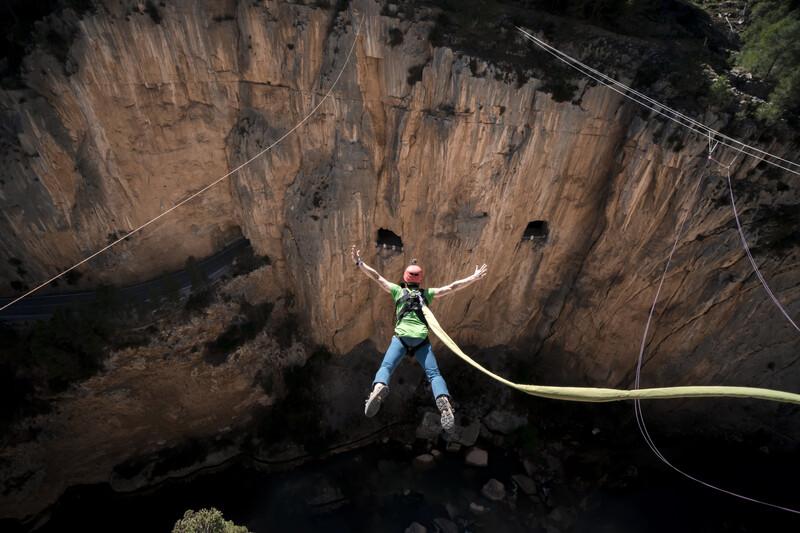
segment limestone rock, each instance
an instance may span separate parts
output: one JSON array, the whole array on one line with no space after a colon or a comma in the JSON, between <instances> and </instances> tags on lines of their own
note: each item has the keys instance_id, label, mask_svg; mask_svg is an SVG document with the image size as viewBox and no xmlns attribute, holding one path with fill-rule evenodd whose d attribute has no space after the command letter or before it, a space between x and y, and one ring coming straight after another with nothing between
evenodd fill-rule
<instances>
[{"instance_id":1,"label":"limestone rock","mask_svg":"<svg viewBox=\"0 0 800 533\"><path fill-rule=\"evenodd\" d=\"M415 469L422 471L429 470L435 466L435 457L431 454L421 454L414 458L413 463Z\"/></svg>"},{"instance_id":2,"label":"limestone rock","mask_svg":"<svg viewBox=\"0 0 800 533\"><path fill-rule=\"evenodd\" d=\"M428 411L424 413L423 419L417 428L415 434L417 438L428 440L437 440L442 430L440 418L440 414Z\"/></svg>"},{"instance_id":3,"label":"limestone rock","mask_svg":"<svg viewBox=\"0 0 800 533\"><path fill-rule=\"evenodd\" d=\"M525 475L521 474L512 475L513 482L519 487L522 492L528 496L536 495L536 486L534 481L529 477Z\"/></svg>"},{"instance_id":4,"label":"limestone rock","mask_svg":"<svg viewBox=\"0 0 800 533\"><path fill-rule=\"evenodd\" d=\"M413 522L412 524L405 529L405 533L427 533L427 528L417 522Z\"/></svg>"},{"instance_id":5,"label":"limestone rock","mask_svg":"<svg viewBox=\"0 0 800 533\"><path fill-rule=\"evenodd\" d=\"M537 473L538 469L538 464L529 458L525 458L523 461L523 466L528 476L533 476Z\"/></svg>"},{"instance_id":6,"label":"limestone rock","mask_svg":"<svg viewBox=\"0 0 800 533\"><path fill-rule=\"evenodd\" d=\"M445 432L444 439L449 442L456 442L467 447L472 446L476 443L480 433L481 424L479 420L473 420L468 426L456 425L451 432Z\"/></svg>"},{"instance_id":7,"label":"limestone rock","mask_svg":"<svg viewBox=\"0 0 800 533\"><path fill-rule=\"evenodd\" d=\"M451 503L447 502L446 504L445 502L445 508L451 520L455 520L458 516L458 509L456 506Z\"/></svg>"},{"instance_id":8,"label":"limestone rock","mask_svg":"<svg viewBox=\"0 0 800 533\"><path fill-rule=\"evenodd\" d=\"M448 452L452 453L456 453L460 451L462 447L461 443L451 441L447 443L445 450Z\"/></svg>"},{"instance_id":9,"label":"limestone rock","mask_svg":"<svg viewBox=\"0 0 800 533\"><path fill-rule=\"evenodd\" d=\"M527 418L509 411L497 410L493 410L483 420L486 425L491 431L507 435L527 424Z\"/></svg>"},{"instance_id":10,"label":"limestone rock","mask_svg":"<svg viewBox=\"0 0 800 533\"><path fill-rule=\"evenodd\" d=\"M440 533L459 533L458 526L452 521L448 519L444 518L435 518L434 523L438 529Z\"/></svg>"},{"instance_id":11,"label":"limestone rock","mask_svg":"<svg viewBox=\"0 0 800 533\"><path fill-rule=\"evenodd\" d=\"M471 502L469 507L471 512L476 515L480 516L485 514L489 512L489 508L479 504L475 502Z\"/></svg>"},{"instance_id":12,"label":"limestone rock","mask_svg":"<svg viewBox=\"0 0 800 533\"><path fill-rule=\"evenodd\" d=\"M503 483L495 479L491 479L482 487L481 491L482 495L488 499L494 501L500 501L504 499L506 494L505 487Z\"/></svg>"},{"instance_id":13,"label":"limestone rock","mask_svg":"<svg viewBox=\"0 0 800 533\"><path fill-rule=\"evenodd\" d=\"M488 452L482 449L478 448L472 448L466 453L465 460L466 464L471 466L486 467L488 464Z\"/></svg>"}]
</instances>

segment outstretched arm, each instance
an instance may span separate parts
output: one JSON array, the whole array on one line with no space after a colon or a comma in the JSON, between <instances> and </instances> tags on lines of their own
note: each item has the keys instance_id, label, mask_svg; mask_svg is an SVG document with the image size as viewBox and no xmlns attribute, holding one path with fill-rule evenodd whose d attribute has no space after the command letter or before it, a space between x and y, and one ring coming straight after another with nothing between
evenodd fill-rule
<instances>
[{"instance_id":1,"label":"outstretched arm","mask_svg":"<svg viewBox=\"0 0 800 533\"><path fill-rule=\"evenodd\" d=\"M360 255L360 250L357 250L355 244L351 248L351 256L356 265L362 272L375 281L381 286L381 288L387 292L391 293L391 283L380 275L379 273L365 263L364 262Z\"/></svg>"},{"instance_id":2,"label":"outstretched arm","mask_svg":"<svg viewBox=\"0 0 800 533\"><path fill-rule=\"evenodd\" d=\"M467 278L455 281L447 285L440 288L433 289L436 298L450 294L465 287L486 276L488 267L485 263L479 267L476 265L475 273Z\"/></svg>"}]
</instances>

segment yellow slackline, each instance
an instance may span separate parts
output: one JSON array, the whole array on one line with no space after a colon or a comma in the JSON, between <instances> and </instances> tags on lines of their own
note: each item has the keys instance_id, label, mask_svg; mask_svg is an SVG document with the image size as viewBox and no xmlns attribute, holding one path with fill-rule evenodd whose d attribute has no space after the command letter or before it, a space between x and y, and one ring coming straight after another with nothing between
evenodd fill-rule
<instances>
[{"instance_id":1,"label":"yellow slackline","mask_svg":"<svg viewBox=\"0 0 800 533\"><path fill-rule=\"evenodd\" d=\"M727 386L686 386L649 388L629 390L604 388L546 386L514 383L489 371L463 352L442 328L429 308L423 305L423 311L430 330L459 357L488 376L508 386L530 395L559 400L586 402L604 402L639 399L660 399L702 397L729 397L750 398L789 403L800 404L800 394L763 388Z\"/></svg>"}]
</instances>

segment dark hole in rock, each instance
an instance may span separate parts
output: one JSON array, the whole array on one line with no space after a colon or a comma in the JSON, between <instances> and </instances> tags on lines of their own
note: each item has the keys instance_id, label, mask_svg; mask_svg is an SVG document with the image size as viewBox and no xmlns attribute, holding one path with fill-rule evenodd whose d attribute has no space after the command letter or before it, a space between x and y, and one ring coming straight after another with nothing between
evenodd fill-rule
<instances>
[{"instance_id":1,"label":"dark hole in rock","mask_svg":"<svg viewBox=\"0 0 800 533\"><path fill-rule=\"evenodd\" d=\"M391 231L383 228L380 228L377 233L377 241L376 243L379 248L387 248L400 251L403 247L402 239L398 235Z\"/></svg>"},{"instance_id":2,"label":"dark hole in rock","mask_svg":"<svg viewBox=\"0 0 800 533\"><path fill-rule=\"evenodd\" d=\"M549 230L548 223L545 221L538 220L529 222L523 234L522 240L528 240L540 242L546 242L549 234Z\"/></svg>"}]
</instances>

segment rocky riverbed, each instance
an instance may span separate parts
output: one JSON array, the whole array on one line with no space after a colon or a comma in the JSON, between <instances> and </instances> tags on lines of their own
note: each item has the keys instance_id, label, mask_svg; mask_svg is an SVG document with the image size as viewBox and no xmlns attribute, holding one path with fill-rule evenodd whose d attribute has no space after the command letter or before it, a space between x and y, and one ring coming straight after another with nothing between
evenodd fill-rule
<instances>
[{"instance_id":1,"label":"rocky riverbed","mask_svg":"<svg viewBox=\"0 0 800 533\"><path fill-rule=\"evenodd\" d=\"M296 468L260 461L256 454L243 454L212 470L165 481L147 489L126 493L114 492L106 483L71 488L39 523L40 527L4 524L4 531L63 531L80 526L87 530L167 531L187 508L218 507L230 519L255 531L333 531L464 532L493 531L558 533L563 532L718 532L791 531L797 520L789 514L736 500L685 480L658 462L638 436L630 405L606 406L566 405L514 397L500 409L492 409L484 417L459 416L459 429L450 436L436 430L432 409L409 405L418 423L401 423L386 429L378 440L360 449L339 453L322 452ZM677 465L709 481L776 503L798 506L794 480L800 472L792 451L774 451L775 437L763 433L738 441L674 435L660 442L667 456ZM489 398L475 398L461 403L461 413L476 412Z\"/></svg>"}]
</instances>

